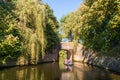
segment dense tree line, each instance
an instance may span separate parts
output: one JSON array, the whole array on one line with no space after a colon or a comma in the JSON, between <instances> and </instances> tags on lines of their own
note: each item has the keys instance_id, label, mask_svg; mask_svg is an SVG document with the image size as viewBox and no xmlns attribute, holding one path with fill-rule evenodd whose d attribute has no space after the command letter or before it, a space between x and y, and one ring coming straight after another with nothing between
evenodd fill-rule
<instances>
[{"instance_id":1,"label":"dense tree line","mask_svg":"<svg viewBox=\"0 0 120 80\"><path fill-rule=\"evenodd\" d=\"M103 53L109 55L120 55L120 0L84 0L83 2L77 10L68 14L68 15L62 18L61 21L62 28L67 35L65 37L71 38L73 42L74 41L77 40L77 42L82 43L85 47L86 45L86 49L92 49L97 52Z\"/></svg>"},{"instance_id":2,"label":"dense tree line","mask_svg":"<svg viewBox=\"0 0 120 80\"><path fill-rule=\"evenodd\" d=\"M0 62L5 63L5 61L8 57L12 58L16 58L22 55L27 59L31 59L30 62L32 64L37 63L40 56L44 57L45 53L46 50L58 42L58 38L56 32L57 26L58 28L58 23L55 16L54 17L53 12L47 4L43 4L42 1L38 0L0 0ZM37 61L32 61L32 59L34 59Z\"/></svg>"}]
</instances>

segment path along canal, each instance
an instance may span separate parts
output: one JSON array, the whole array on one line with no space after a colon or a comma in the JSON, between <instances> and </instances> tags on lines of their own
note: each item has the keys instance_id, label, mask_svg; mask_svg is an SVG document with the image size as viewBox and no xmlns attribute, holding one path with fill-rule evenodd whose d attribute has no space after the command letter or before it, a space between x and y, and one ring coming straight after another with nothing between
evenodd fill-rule
<instances>
[{"instance_id":1,"label":"path along canal","mask_svg":"<svg viewBox=\"0 0 120 80\"><path fill-rule=\"evenodd\" d=\"M118 75L108 71L95 67L89 66L88 65L76 62L75 62L73 66L70 66L68 67L63 64L57 63L48 63L36 65L27 66L19 67L8 68L6 69L0 70L0 80L120 80L120 75Z\"/></svg>"}]
</instances>

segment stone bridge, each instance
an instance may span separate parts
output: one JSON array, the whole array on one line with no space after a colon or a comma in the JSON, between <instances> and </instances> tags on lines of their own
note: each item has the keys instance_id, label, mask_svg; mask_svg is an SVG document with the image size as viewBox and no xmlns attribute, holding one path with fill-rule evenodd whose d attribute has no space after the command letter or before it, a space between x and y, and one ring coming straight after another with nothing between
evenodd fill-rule
<instances>
[{"instance_id":1,"label":"stone bridge","mask_svg":"<svg viewBox=\"0 0 120 80\"><path fill-rule=\"evenodd\" d=\"M67 58L75 61L82 61L84 57L82 56L86 55L82 53L89 53L85 51L84 52L84 48L83 45L79 44L77 45L77 49L75 54L73 48L74 47L74 43L72 42L60 42L60 44L56 45L55 44L52 48L51 46L51 49L46 52L46 55L45 55L43 60L41 61L46 62L51 61L55 61L59 60L59 52L60 50L64 50L67 51Z\"/></svg>"},{"instance_id":2,"label":"stone bridge","mask_svg":"<svg viewBox=\"0 0 120 80\"><path fill-rule=\"evenodd\" d=\"M74 47L73 42L61 42L60 45L61 45L61 49L65 49L68 50L73 49L73 45Z\"/></svg>"},{"instance_id":3,"label":"stone bridge","mask_svg":"<svg viewBox=\"0 0 120 80\"><path fill-rule=\"evenodd\" d=\"M70 56L70 59L72 58L72 60L79 61L80 61L81 58L80 57L82 56L83 50L84 50L82 45L80 44L78 44L77 49L75 54L73 49L74 47L74 43L72 42L62 42L60 43L61 47L61 50L64 50L69 51L67 52L71 54L70 55L68 53L68 56ZM82 59L83 59L83 58L82 57Z\"/></svg>"}]
</instances>

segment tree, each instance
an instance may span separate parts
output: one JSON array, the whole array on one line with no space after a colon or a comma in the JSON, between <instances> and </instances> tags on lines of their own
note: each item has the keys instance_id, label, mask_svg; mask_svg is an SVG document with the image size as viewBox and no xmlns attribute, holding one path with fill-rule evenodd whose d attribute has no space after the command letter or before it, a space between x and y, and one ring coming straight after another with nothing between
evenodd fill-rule
<instances>
[{"instance_id":1,"label":"tree","mask_svg":"<svg viewBox=\"0 0 120 80\"><path fill-rule=\"evenodd\" d=\"M120 5L120 1L118 0L85 0L83 4L83 5L80 6L76 11L72 12L66 16L62 23L63 23L64 26L63 26L65 30L67 33L71 30L72 30L72 34L74 35L74 39L76 39L78 38L87 49L93 49L95 51L106 54L110 55L114 53L117 55L119 55L120 49L120 31L119 27L120 29L120 11L119 7Z\"/></svg>"},{"instance_id":2,"label":"tree","mask_svg":"<svg viewBox=\"0 0 120 80\"><path fill-rule=\"evenodd\" d=\"M88 12L88 13L85 14L86 18L86 22L83 23L87 25L82 26L84 27L83 30L86 30L82 33L84 34L83 38L84 44L90 48L94 49L94 50L103 52L110 53L110 49L111 50L117 46L120 45L119 42L120 41L118 37L119 35L119 20L120 16L117 16L120 14L119 11L119 6L120 4L118 0L111 0L103 1L105 0L101 0L94 2L92 6L90 8ZM98 6L98 4L100 5L102 6ZM117 27L117 31L116 29ZM114 39L113 37L114 35Z\"/></svg>"},{"instance_id":3,"label":"tree","mask_svg":"<svg viewBox=\"0 0 120 80\"><path fill-rule=\"evenodd\" d=\"M49 7L48 5L44 5L43 3L39 2L39 0L23 0L19 1L19 0L15 3L17 3L16 13L18 14L19 18L19 25L21 28L23 39L23 49L25 50L25 54L28 55L32 55L30 56L34 58L33 59L37 59L36 63L38 60L38 58L41 53L43 58L45 54L45 50L50 47L56 43L58 38L57 37L56 33L56 29L58 25L58 23L56 19L53 14L53 12ZM32 45L33 47L30 46ZM32 63L34 63L33 61ZM34 54L34 57L33 56Z\"/></svg>"},{"instance_id":4,"label":"tree","mask_svg":"<svg viewBox=\"0 0 120 80\"><path fill-rule=\"evenodd\" d=\"M16 58L20 56L24 56L26 60L27 60L32 64L37 64L39 60L40 57L44 57L46 50L52 46L57 43L58 39L56 31L57 26L58 28L58 23L56 19L53 14L53 12L48 5L44 4L39 0L1 0L0 3L0 41L0 51L1 49L0 55L0 59L4 60L4 64L5 62L5 60L9 57L14 57ZM4 54L5 57L3 59L1 58Z\"/></svg>"},{"instance_id":5,"label":"tree","mask_svg":"<svg viewBox=\"0 0 120 80\"><path fill-rule=\"evenodd\" d=\"M50 8L47 4L45 5L46 9L46 17L45 21L46 27L45 33L46 37L48 43L46 47L49 48L50 48L55 44L59 42L59 39L57 35L57 28L59 27L58 22L56 18L53 14L53 10L51 9Z\"/></svg>"},{"instance_id":6,"label":"tree","mask_svg":"<svg viewBox=\"0 0 120 80\"><path fill-rule=\"evenodd\" d=\"M0 63L1 61L4 65L7 58L15 58L19 56L21 52L21 47L20 40L19 36L20 37L17 24L16 21L16 17L14 16L14 12L12 11L14 7L15 6L11 3L13 2L5 1L0 1Z\"/></svg>"},{"instance_id":7,"label":"tree","mask_svg":"<svg viewBox=\"0 0 120 80\"><path fill-rule=\"evenodd\" d=\"M77 46L79 39L80 32L82 28L83 24L83 21L82 21L84 13L87 12L88 8L86 5L82 4L76 11L70 13L66 16L62 18L61 19L61 24L63 28L64 32L65 35L66 33L65 37L66 35L68 39L72 39L70 40L74 42L74 53L76 53Z\"/></svg>"}]
</instances>

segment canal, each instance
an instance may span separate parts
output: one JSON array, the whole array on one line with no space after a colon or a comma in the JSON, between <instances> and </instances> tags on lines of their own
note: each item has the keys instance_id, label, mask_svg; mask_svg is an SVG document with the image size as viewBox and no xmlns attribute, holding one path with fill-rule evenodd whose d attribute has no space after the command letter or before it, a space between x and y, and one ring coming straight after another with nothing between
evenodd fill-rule
<instances>
[{"instance_id":1,"label":"canal","mask_svg":"<svg viewBox=\"0 0 120 80\"><path fill-rule=\"evenodd\" d=\"M27 66L19 67L8 68L6 69L0 70L0 80L120 80L120 75L115 74L105 70L97 68L97 67L88 66L88 65L76 62L75 62L73 66L70 66L68 67L63 64L59 63L47 63L36 65Z\"/></svg>"}]
</instances>

